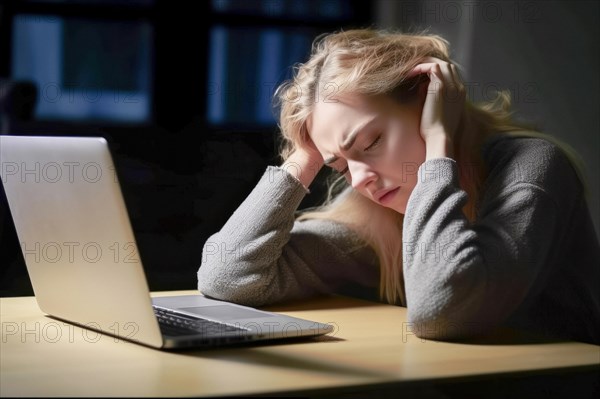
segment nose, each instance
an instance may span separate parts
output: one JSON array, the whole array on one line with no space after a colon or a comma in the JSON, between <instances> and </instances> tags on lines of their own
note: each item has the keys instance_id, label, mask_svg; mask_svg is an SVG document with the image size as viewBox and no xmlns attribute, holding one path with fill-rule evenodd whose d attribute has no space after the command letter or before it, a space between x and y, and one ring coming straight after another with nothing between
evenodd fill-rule
<instances>
[{"instance_id":1,"label":"nose","mask_svg":"<svg viewBox=\"0 0 600 399\"><path fill-rule=\"evenodd\" d=\"M363 190L371 183L377 180L378 177L376 172L372 168L371 166L365 163L351 160L348 160L348 168L352 187L358 191Z\"/></svg>"}]
</instances>

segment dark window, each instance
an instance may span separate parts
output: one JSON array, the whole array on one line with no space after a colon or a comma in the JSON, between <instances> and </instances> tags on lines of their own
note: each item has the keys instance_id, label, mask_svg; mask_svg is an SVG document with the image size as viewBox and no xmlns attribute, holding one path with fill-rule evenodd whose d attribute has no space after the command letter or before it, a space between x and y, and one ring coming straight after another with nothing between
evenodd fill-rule
<instances>
[{"instance_id":1,"label":"dark window","mask_svg":"<svg viewBox=\"0 0 600 399\"><path fill-rule=\"evenodd\" d=\"M132 123L149 122L151 118L153 68L152 57L152 26L149 22L95 20L47 15L20 14L15 16L13 23L11 76L12 80L27 80L35 83L38 89L38 100L34 115L35 119L96 122L103 121Z\"/></svg>"},{"instance_id":2,"label":"dark window","mask_svg":"<svg viewBox=\"0 0 600 399\"><path fill-rule=\"evenodd\" d=\"M230 28L223 26L215 26L210 33L210 47L207 110L207 118L210 125L229 124L241 124L272 125L277 121L272 109L272 98L276 88L283 80L290 77L291 65L304 59L308 56L312 39L315 33L312 29L285 30L273 28L253 29L238 27Z\"/></svg>"},{"instance_id":3,"label":"dark window","mask_svg":"<svg viewBox=\"0 0 600 399\"><path fill-rule=\"evenodd\" d=\"M36 84L38 92L34 116L37 121L74 122L101 126L105 124L129 126L155 124L170 129L178 129L190 122L201 120L211 129L247 128L252 129L275 128L276 122L272 101L275 88L290 75L292 65L306 60L313 40L319 33L367 25L370 17L370 3L357 0L214 0L198 2L147 0L24 0L6 5L1 15L0 75L15 80L27 80Z\"/></svg>"}]
</instances>

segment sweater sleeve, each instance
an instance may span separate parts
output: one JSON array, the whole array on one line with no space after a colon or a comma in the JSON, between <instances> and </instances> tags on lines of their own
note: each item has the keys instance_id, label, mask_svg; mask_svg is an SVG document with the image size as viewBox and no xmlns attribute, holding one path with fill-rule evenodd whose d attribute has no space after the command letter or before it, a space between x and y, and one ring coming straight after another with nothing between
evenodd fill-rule
<instances>
[{"instance_id":1,"label":"sweater sleeve","mask_svg":"<svg viewBox=\"0 0 600 399\"><path fill-rule=\"evenodd\" d=\"M198 272L198 288L204 295L252 306L258 306L287 300L304 298L314 295L341 291L353 284L372 286L378 284L377 262L373 251L345 226L331 221L314 219L300 222L295 221L295 211L308 191L301 183L281 168L269 166L256 186L220 230L208 238L203 248L202 262Z\"/></svg>"},{"instance_id":2,"label":"sweater sleeve","mask_svg":"<svg viewBox=\"0 0 600 399\"><path fill-rule=\"evenodd\" d=\"M404 246L404 272L410 329L420 337L434 339L458 339L481 333L504 322L523 301L531 290L536 289L550 271L543 268L553 255L560 232L559 212L568 216L569 209L559 209L554 194L544 186L543 179L556 179L558 175L551 175L559 167L552 155L540 160L535 177L512 174L508 172L513 166L503 164L503 172L492 177L490 195L486 195L480 207L478 219L472 225L461 211L467 200L467 194L459 187L457 164L453 159L445 158L427 160L419 169L419 181L408 202L403 228Z\"/></svg>"}]
</instances>

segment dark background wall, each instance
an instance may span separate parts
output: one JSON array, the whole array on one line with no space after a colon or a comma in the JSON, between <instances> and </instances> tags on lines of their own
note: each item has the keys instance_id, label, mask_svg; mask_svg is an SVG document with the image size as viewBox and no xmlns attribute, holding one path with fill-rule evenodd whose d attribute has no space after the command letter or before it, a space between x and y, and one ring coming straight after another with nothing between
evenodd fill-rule
<instances>
[{"instance_id":1,"label":"dark background wall","mask_svg":"<svg viewBox=\"0 0 600 399\"><path fill-rule=\"evenodd\" d=\"M470 97L477 101L492 99L495 88L511 90L517 118L535 124L543 131L560 139L573 147L584 161L589 185L589 203L597 234L600 234L600 147L599 81L599 2L591 0L558 1L554 0L518 1L470 1L411 0L405 1L382 0L377 3L374 14L379 26L409 29L430 28L431 32L437 33L450 40L452 56L463 68L462 73Z\"/></svg>"},{"instance_id":2,"label":"dark background wall","mask_svg":"<svg viewBox=\"0 0 600 399\"><path fill-rule=\"evenodd\" d=\"M18 1L0 5L0 67L3 134L91 135L104 137L110 142L150 287L154 290L195 288L203 241L220 227L255 184L267 165L277 163L276 124L268 118L267 94L288 74L291 63L305 59L310 39L321 32L353 27L373 26L407 29L428 27L451 41L453 56L463 67L463 76L475 100L489 99L494 88L511 89L518 118L537 123L540 127L570 144L582 154L590 182L590 208L598 230L600 215L598 183L600 139L598 117L598 3L594 1L409 1L381 0L372 2L333 0L311 1L183 1L139 0L123 5L120 1L84 2ZM119 51L130 44L122 34L111 42L115 24L100 33L94 31L94 23L142 23L149 34L149 55L142 69L148 71L149 81L137 87L151 94L148 118L131 122L40 117L26 110L33 97L29 86L11 90L15 75L15 21L24 16L51 23L62 18L88 22L70 25L66 38L82 47L91 60L122 71L131 63L121 58ZM0 192L0 296L33 294L3 191ZM117 73L100 82L84 75L70 75L75 86L88 79L103 87L125 87L132 84ZM36 104L50 105L56 98L51 81L41 81L33 88ZM301 206L309 206L322 198L322 186L317 186ZM278 69L260 71L273 63L272 54L277 54ZM80 65L83 52L64 58ZM126 96L117 96L118 106L127 107ZM214 66L219 57L229 60L226 65ZM103 49L96 59L92 48ZM142 72L133 70L130 76L144 76ZM87 103L93 103L93 93L88 92ZM203 23L199 15L206 15L210 23ZM13 98L8 109L6 97Z\"/></svg>"}]
</instances>

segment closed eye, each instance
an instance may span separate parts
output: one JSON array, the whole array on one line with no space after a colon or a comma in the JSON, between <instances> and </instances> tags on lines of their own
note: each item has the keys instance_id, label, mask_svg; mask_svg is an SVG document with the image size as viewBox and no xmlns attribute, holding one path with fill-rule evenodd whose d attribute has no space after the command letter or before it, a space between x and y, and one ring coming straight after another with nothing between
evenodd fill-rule
<instances>
[{"instance_id":1,"label":"closed eye","mask_svg":"<svg viewBox=\"0 0 600 399\"><path fill-rule=\"evenodd\" d=\"M364 149L364 151L369 151L373 149L379 145L381 141L382 137L381 133L369 146ZM334 168L335 172L341 176L345 175L349 170L348 166L347 166L342 170L338 171L338 170Z\"/></svg>"},{"instance_id":2,"label":"closed eye","mask_svg":"<svg viewBox=\"0 0 600 399\"><path fill-rule=\"evenodd\" d=\"M369 146L365 148L365 151L368 151L374 148L380 143L382 137L380 134Z\"/></svg>"}]
</instances>

